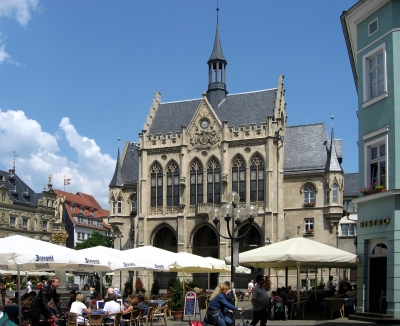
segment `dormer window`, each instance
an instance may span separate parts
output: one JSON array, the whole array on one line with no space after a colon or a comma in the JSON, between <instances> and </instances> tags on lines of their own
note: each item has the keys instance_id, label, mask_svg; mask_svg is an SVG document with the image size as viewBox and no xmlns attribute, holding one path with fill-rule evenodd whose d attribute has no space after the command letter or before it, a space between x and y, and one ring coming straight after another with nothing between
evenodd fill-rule
<instances>
[{"instance_id":1,"label":"dormer window","mask_svg":"<svg viewBox=\"0 0 400 326\"><path fill-rule=\"evenodd\" d=\"M71 209L74 213L76 211L76 207L75 206L71 206Z\"/></svg>"},{"instance_id":2,"label":"dormer window","mask_svg":"<svg viewBox=\"0 0 400 326\"><path fill-rule=\"evenodd\" d=\"M89 226L93 226L93 221L90 217L88 220L88 224Z\"/></svg>"},{"instance_id":3,"label":"dormer window","mask_svg":"<svg viewBox=\"0 0 400 326\"><path fill-rule=\"evenodd\" d=\"M97 223L97 225L100 229L102 226L102 220L98 220Z\"/></svg>"},{"instance_id":4,"label":"dormer window","mask_svg":"<svg viewBox=\"0 0 400 326\"><path fill-rule=\"evenodd\" d=\"M11 185L15 185L15 179L11 178L9 179L8 180Z\"/></svg>"},{"instance_id":5,"label":"dormer window","mask_svg":"<svg viewBox=\"0 0 400 326\"><path fill-rule=\"evenodd\" d=\"M12 194L13 199L15 200L19 200L18 194Z\"/></svg>"},{"instance_id":6,"label":"dormer window","mask_svg":"<svg viewBox=\"0 0 400 326\"><path fill-rule=\"evenodd\" d=\"M78 218L78 222L79 224L83 224L84 222L84 220L82 216L79 216Z\"/></svg>"},{"instance_id":7,"label":"dormer window","mask_svg":"<svg viewBox=\"0 0 400 326\"><path fill-rule=\"evenodd\" d=\"M84 214L85 210L84 208L81 208L81 213Z\"/></svg>"}]
</instances>

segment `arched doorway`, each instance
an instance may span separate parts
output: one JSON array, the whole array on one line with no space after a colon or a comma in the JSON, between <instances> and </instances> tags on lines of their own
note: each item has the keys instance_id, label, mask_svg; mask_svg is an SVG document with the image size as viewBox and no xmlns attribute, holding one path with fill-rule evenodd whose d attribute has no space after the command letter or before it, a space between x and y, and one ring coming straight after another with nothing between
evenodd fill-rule
<instances>
[{"instance_id":1,"label":"arched doorway","mask_svg":"<svg viewBox=\"0 0 400 326\"><path fill-rule=\"evenodd\" d=\"M244 237L239 239L239 253L245 252L262 246L264 245L264 240L261 233L260 229L256 225L252 224L248 233ZM235 287L239 289L247 289L248 284L250 279L255 280L258 274L263 273L257 269L252 269L252 274L236 274L235 282L236 281ZM243 235L248 229L248 224L245 224L240 227L238 234L239 237Z\"/></svg>"},{"instance_id":2,"label":"arched doorway","mask_svg":"<svg viewBox=\"0 0 400 326\"><path fill-rule=\"evenodd\" d=\"M369 302L369 307L368 311L378 313L385 312L386 308L386 301L381 307L380 303L380 299L382 292L386 292L387 266L387 245L383 242L387 242L385 241L375 243L371 241L370 245L370 249L369 262L369 296L368 294Z\"/></svg>"},{"instance_id":3,"label":"arched doorway","mask_svg":"<svg viewBox=\"0 0 400 326\"><path fill-rule=\"evenodd\" d=\"M166 225L162 225L157 230L154 235L153 242L153 246L159 248L173 252L177 253L177 238L175 233L170 226ZM158 280L161 289L168 289L168 285L171 280L175 280L177 277L177 273L169 272L153 272L154 278Z\"/></svg>"},{"instance_id":4,"label":"arched doorway","mask_svg":"<svg viewBox=\"0 0 400 326\"><path fill-rule=\"evenodd\" d=\"M193 254L195 254L204 257L208 257L219 258L219 238L217 234L211 227L207 225L203 225L198 228L195 233L193 237ZM204 273L196 273L192 275L198 281L198 287L203 288L208 288L208 274ZM210 285L211 289L215 288L218 283L218 273L210 273Z\"/></svg>"}]
</instances>

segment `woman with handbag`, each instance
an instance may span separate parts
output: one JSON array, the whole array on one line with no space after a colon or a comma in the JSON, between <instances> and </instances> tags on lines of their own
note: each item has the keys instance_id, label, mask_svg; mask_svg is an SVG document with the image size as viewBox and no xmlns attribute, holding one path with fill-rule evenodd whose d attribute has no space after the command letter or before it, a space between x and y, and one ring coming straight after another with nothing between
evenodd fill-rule
<instances>
[{"instance_id":1,"label":"woman with handbag","mask_svg":"<svg viewBox=\"0 0 400 326\"><path fill-rule=\"evenodd\" d=\"M221 284L216 287L210 298L210 302L206 314L204 321L208 324L219 326L229 326L232 324L232 320L226 315L226 311L242 311L242 308L238 308L234 306L226 300L225 295L230 291L230 287L225 284Z\"/></svg>"}]
</instances>

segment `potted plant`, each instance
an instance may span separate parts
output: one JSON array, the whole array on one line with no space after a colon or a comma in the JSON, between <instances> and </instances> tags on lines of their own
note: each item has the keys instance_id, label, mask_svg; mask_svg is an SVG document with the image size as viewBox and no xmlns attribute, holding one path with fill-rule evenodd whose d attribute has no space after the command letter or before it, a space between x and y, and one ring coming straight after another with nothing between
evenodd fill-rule
<instances>
[{"instance_id":1,"label":"potted plant","mask_svg":"<svg viewBox=\"0 0 400 326\"><path fill-rule=\"evenodd\" d=\"M183 315L184 301L184 295L183 286L180 280L176 279L173 286L173 291L171 299L172 311L172 315L175 321L176 320L182 320Z\"/></svg>"},{"instance_id":2,"label":"potted plant","mask_svg":"<svg viewBox=\"0 0 400 326\"><path fill-rule=\"evenodd\" d=\"M160 287L157 279L155 279L152 285L151 290L151 294L154 295L158 295L159 293Z\"/></svg>"},{"instance_id":3,"label":"potted plant","mask_svg":"<svg viewBox=\"0 0 400 326\"><path fill-rule=\"evenodd\" d=\"M386 190L385 186L381 185L378 185L376 181L372 186L366 187L360 190L360 193L364 195L362 196L365 196L373 194L380 192L382 192L386 191Z\"/></svg>"},{"instance_id":4,"label":"potted plant","mask_svg":"<svg viewBox=\"0 0 400 326\"><path fill-rule=\"evenodd\" d=\"M305 202L303 205L303 207L315 207L315 202Z\"/></svg>"},{"instance_id":5,"label":"potted plant","mask_svg":"<svg viewBox=\"0 0 400 326\"><path fill-rule=\"evenodd\" d=\"M313 229L306 229L306 233L308 234L312 234L313 233Z\"/></svg>"}]
</instances>

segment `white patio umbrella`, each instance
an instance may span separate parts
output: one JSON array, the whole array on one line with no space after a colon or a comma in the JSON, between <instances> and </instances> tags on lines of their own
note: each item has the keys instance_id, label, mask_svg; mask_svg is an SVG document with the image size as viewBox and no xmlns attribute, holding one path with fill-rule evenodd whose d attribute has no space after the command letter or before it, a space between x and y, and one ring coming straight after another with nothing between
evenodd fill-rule
<instances>
[{"instance_id":1,"label":"white patio umbrella","mask_svg":"<svg viewBox=\"0 0 400 326\"><path fill-rule=\"evenodd\" d=\"M282 268L286 267L291 268L297 268L298 280L298 284L297 288L299 293L300 266L311 268L325 267L346 268L356 267L358 262L357 255L311 240L302 237L298 237L255 249L239 254L239 263L248 266L260 268ZM232 257L226 257L225 262L230 263Z\"/></svg>"}]
</instances>

